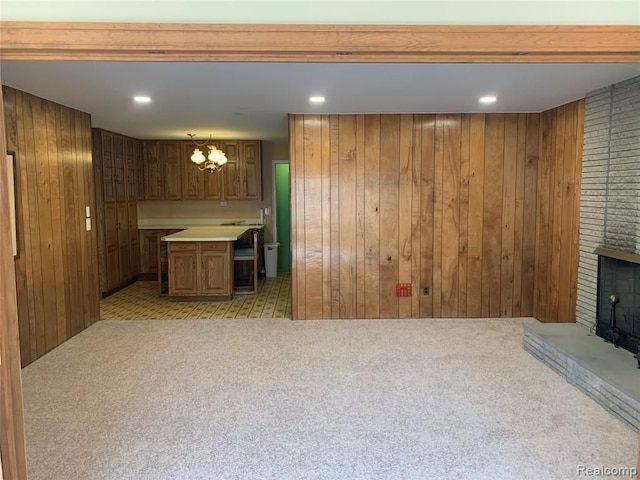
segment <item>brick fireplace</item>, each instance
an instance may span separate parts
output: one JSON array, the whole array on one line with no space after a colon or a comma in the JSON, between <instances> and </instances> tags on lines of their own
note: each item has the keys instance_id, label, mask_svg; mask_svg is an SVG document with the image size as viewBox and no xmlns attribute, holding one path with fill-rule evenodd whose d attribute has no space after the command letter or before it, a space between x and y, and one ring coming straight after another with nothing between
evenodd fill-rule
<instances>
[{"instance_id":1,"label":"brick fireplace","mask_svg":"<svg viewBox=\"0 0 640 480\"><path fill-rule=\"evenodd\" d=\"M589 93L585 100L585 125L583 153L580 216L580 246L576 314L576 322L590 330L595 328L596 321L605 316L607 322L612 310L608 298L613 293L619 296L619 302L616 306L616 319L625 324L635 315L640 314L640 302L625 290L640 287L640 280L619 280L620 285L600 284L598 266L604 262L606 268L612 265L620 268L624 276L639 270L637 264L626 265L616 263L628 261L630 256L640 257L640 77L636 77ZM623 258L613 258L595 253L598 247L621 254ZM599 295L598 285L603 295Z\"/></svg>"}]
</instances>

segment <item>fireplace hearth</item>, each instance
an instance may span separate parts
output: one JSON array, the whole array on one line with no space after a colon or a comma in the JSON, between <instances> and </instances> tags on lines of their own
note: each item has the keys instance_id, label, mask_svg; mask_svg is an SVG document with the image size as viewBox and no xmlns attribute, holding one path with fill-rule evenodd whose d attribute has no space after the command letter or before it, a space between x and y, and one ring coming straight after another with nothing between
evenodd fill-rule
<instances>
[{"instance_id":1,"label":"fireplace hearth","mask_svg":"<svg viewBox=\"0 0 640 480\"><path fill-rule=\"evenodd\" d=\"M595 252L598 256L598 290L596 334L615 347L619 347L638 355L640 344L640 255L599 247Z\"/></svg>"}]
</instances>

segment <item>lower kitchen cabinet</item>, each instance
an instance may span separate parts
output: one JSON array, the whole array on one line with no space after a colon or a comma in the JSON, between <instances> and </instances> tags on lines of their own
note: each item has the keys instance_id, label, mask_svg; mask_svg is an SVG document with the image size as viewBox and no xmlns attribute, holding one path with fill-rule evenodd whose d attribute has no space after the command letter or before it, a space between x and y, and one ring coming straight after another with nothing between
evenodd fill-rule
<instances>
[{"instance_id":1,"label":"lower kitchen cabinet","mask_svg":"<svg viewBox=\"0 0 640 480\"><path fill-rule=\"evenodd\" d=\"M210 298L214 297L222 299L231 298L233 291L233 247L232 242L225 241L219 242L173 242L169 241L169 296L180 297L201 297Z\"/></svg>"}]
</instances>

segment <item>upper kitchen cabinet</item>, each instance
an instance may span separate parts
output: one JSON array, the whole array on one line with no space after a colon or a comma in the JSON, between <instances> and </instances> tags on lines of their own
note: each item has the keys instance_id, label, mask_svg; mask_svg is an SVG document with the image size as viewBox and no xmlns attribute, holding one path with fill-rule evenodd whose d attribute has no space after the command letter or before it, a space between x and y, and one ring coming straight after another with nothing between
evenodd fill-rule
<instances>
[{"instance_id":1,"label":"upper kitchen cabinet","mask_svg":"<svg viewBox=\"0 0 640 480\"><path fill-rule=\"evenodd\" d=\"M183 171L182 169L182 198L185 200L200 200L204 198L205 193L205 175L198 169L197 165L189 160L193 152L193 145L185 143L182 146Z\"/></svg>"},{"instance_id":2,"label":"upper kitchen cabinet","mask_svg":"<svg viewBox=\"0 0 640 480\"><path fill-rule=\"evenodd\" d=\"M182 142L176 141L144 141L144 198L147 200L182 200L182 165L184 161L183 155Z\"/></svg>"},{"instance_id":3,"label":"upper kitchen cabinet","mask_svg":"<svg viewBox=\"0 0 640 480\"><path fill-rule=\"evenodd\" d=\"M241 182L240 168L239 141L221 141L218 142L228 161L222 168L221 171L223 178L223 198L229 200L237 200L241 199L240 180Z\"/></svg>"},{"instance_id":4,"label":"upper kitchen cabinet","mask_svg":"<svg viewBox=\"0 0 640 480\"><path fill-rule=\"evenodd\" d=\"M164 171L163 164L160 159L160 141L144 141L143 146L143 151L144 159L143 164L144 186L144 200L160 200L164 199L163 195L162 180L164 176Z\"/></svg>"},{"instance_id":5,"label":"upper kitchen cabinet","mask_svg":"<svg viewBox=\"0 0 640 480\"><path fill-rule=\"evenodd\" d=\"M261 185L262 181L261 158L261 141L226 141L221 143L222 149L228 158L228 163L222 167L223 177L223 198L229 200L262 200L262 190Z\"/></svg>"},{"instance_id":6,"label":"upper kitchen cabinet","mask_svg":"<svg viewBox=\"0 0 640 480\"><path fill-rule=\"evenodd\" d=\"M261 141L229 140L216 140L211 143L224 152L228 160L221 170L212 173L201 171L190 159L194 146L190 141L164 141L150 140L144 142L144 200L262 200Z\"/></svg>"},{"instance_id":7,"label":"upper kitchen cabinet","mask_svg":"<svg viewBox=\"0 0 640 480\"><path fill-rule=\"evenodd\" d=\"M160 149L160 159L164 164L164 187L164 198L167 200L183 200L182 176L182 172L185 161L183 154L183 146L184 142L176 141L168 141L166 142L161 142Z\"/></svg>"},{"instance_id":8,"label":"upper kitchen cabinet","mask_svg":"<svg viewBox=\"0 0 640 480\"><path fill-rule=\"evenodd\" d=\"M259 141L240 141L241 151L241 170L240 174L243 181L241 185L241 195L242 199L251 200L262 200L262 195L261 142Z\"/></svg>"},{"instance_id":9,"label":"upper kitchen cabinet","mask_svg":"<svg viewBox=\"0 0 640 480\"><path fill-rule=\"evenodd\" d=\"M126 164L126 200L135 202L139 196L138 192L139 184L138 176L139 178L141 172L139 169L140 155L140 151L139 147L141 142L131 138L125 138Z\"/></svg>"}]
</instances>

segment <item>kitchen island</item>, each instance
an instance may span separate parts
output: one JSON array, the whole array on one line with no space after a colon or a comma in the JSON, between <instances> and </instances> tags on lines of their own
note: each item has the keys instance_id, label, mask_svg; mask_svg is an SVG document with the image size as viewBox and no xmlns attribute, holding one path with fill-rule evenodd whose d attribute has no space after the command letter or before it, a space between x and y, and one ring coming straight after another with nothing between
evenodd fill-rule
<instances>
[{"instance_id":1,"label":"kitchen island","mask_svg":"<svg viewBox=\"0 0 640 480\"><path fill-rule=\"evenodd\" d=\"M193 227L162 237L161 240L168 242L168 295L178 300L227 300L233 298L234 288L234 243L243 237L250 231L263 226L240 225L242 226L223 226Z\"/></svg>"}]
</instances>

